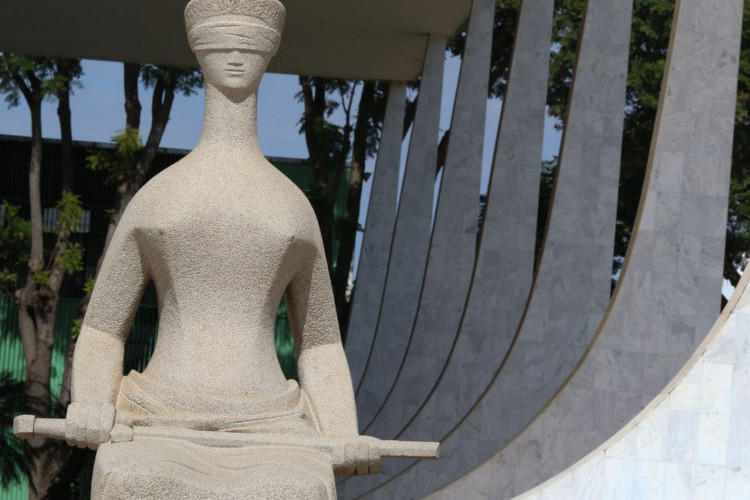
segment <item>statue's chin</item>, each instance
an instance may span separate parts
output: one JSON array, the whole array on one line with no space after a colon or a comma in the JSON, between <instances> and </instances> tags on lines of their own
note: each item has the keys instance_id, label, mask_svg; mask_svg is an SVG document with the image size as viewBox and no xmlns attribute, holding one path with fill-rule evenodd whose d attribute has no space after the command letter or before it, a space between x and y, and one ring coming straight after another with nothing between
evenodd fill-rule
<instances>
[{"instance_id":1,"label":"statue's chin","mask_svg":"<svg viewBox=\"0 0 750 500\"><path fill-rule=\"evenodd\" d=\"M249 84L246 82L232 82L222 81L212 85L233 102L242 102L250 96L257 92L258 85L253 84Z\"/></svg>"}]
</instances>

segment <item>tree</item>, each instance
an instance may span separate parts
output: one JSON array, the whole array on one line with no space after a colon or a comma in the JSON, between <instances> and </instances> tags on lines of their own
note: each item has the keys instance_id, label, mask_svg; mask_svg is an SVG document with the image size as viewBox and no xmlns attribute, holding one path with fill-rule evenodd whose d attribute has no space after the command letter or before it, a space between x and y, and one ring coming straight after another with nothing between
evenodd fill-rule
<instances>
[{"instance_id":1,"label":"tree","mask_svg":"<svg viewBox=\"0 0 750 500\"><path fill-rule=\"evenodd\" d=\"M55 62L57 75L61 82L55 89L55 95L57 102L57 113L60 126L61 140L61 184L64 191L72 192L74 188L74 171L72 127L70 100L73 87L80 87L79 80L83 73L79 59L72 59L56 58Z\"/></svg>"},{"instance_id":2,"label":"tree","mask_svg":"<svg viewBox=\"0 0 750 500\"><path fill-rule=\"evenodd\" d=\"M18 105L22 97L31 112L32 148L29 170L29 222L23 221L20 217L18 208L6 205L4 225L18 231L3 231L3 246L11 249L2 255L3 262L2 279L7 287L15 288L12 294L18 309L18 318L26 364L26 394L36 403L32 409L39 416L52 416L57 408L49 384L56 315L61 287L66 276L82 270L82 248L70 239L81 221L82 209L79 198L70 191L64 191L56 207L57 221L54 228L43 227L41 194L42 142L41 106L44 99L56 97L60 102L59 113L65 151L71 139L69 97L73 83L81 74L79 61L24 56L5 53L0 56L0 92L6 93L6 100L11 106ZM67 452L61 444L43 441L32 443L29 498L44 498L64 463ZM66 171L72 167L72 161L62 162L63 180L72 188L72 176ZM45 248L44 230L53 232L55 236L53 245ZM17 272L22 261L26 262L25 273Z\"/></svg>"},{"instance_id":3,"label":"tree","mask_svg":"<svg viewBox=\"0 0 750 500\"><path fill-rule=\"evenodd\" d=\"M348 285L357 233L365 162L377 152L385 109L386 85L380 82L333 79L305 76L299 76L301 91L296 95L304 105L304 111L300 121L300 133L304 134L314 174L313 184L309 189L308 196L318 218L326 252L337 311L342 332L346 331L350 308L348 297ZM337 221L334 216L334 206L343 181L348 162L349 168L345 214ZM336 109L342 109L344 116L344 124L339 126L330 120ZM335 267L333 251L334 234L340 243ZM360 96L355 120L353 105L358 90Z\"/></svg>"},{"instance_id":4,"label":"tree","mask_svg":"<svg viewBox=\"0 0 750 500\"><path fill-rule=\"evenodd\" d=\"M304 110L300 122L300 133L304 135L313 171L313 183L309 188L308 197L316 213L320 226L329 269L333 275L333 229L334 221L333 208L335 199L338 193L333 188L337 181L331 181L334 174L340 180L339 171L343 174L350 147L352 102L357 83L344 80L327 79L318 77L300 76L299 81L301 89L296 98L304 103ZM341 127L329 121L330 117L343 103L346 123ZM329 94L336 94L340 101L329 99Z\"/></svg>"}]
</instances>

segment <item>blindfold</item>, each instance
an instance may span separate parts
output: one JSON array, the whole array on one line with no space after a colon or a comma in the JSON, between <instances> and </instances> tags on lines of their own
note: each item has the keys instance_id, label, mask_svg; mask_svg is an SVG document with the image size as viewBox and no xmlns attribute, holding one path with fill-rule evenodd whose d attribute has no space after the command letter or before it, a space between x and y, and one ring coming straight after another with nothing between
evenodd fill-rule
<instances>
[{"instance_id":1,"label":"blindfold","mask_svg":"<svg viewBox=\"0 0 750 500\"><path fill-rule=\"evenodd\" d=\"M205 50L246 50L267 53L274 57L280 42L280 34L275 30L266 26L245 22L235 19L228 19L222 20L219 19L203 23L193 28L188 34L188 40L192 51Z\"/></svg>"}]
</instances>

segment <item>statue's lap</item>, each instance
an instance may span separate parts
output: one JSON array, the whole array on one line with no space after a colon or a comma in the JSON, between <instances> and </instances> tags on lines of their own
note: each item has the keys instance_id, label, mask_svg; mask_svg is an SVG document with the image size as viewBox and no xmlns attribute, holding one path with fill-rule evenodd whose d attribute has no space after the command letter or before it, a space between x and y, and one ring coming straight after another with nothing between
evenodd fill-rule
<instances>
[{"instance_id":1,"label":"statue's lap","mask_svg":"<svg viewBox=\"0 0 750 500\"><path fill-rule=\"evenodd\" d=\"M335 482L330 458L325 454L305 448L259 447L233 448L213 448L180 441L161 439L141 439L133 442L101 445L97 453L92 486L92 499L162 499L173 498L183 500L214 498L231 499L335 499Z\"/></svg>"}]
</instances>

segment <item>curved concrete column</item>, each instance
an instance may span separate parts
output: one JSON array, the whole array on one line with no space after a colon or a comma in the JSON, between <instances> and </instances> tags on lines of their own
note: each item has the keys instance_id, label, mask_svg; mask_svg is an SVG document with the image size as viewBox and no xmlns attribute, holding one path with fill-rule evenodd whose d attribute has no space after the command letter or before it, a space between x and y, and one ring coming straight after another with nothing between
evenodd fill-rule
<instances>
[{"instance_id":1,"label":"curved concrete column","mask_svg":"<svg viewBox=\"0 0 750 500\"><path fill-rule=\"evenodd\" d=\"M373 175L371 195L369 201L356 283L354 292L346 345L345 349L354 383L358 383L364 370L368 353L373 340L387 272L396 215L400 161L405 113L406 85L402 82L390 82L380 145Z\"/></svg>"},{"instance_id":2,"label":"curved concrete column","mask_svg":"<svg viewBox=\"0 0 750 500\"><path fill-rule=\"evenodd\" d=\"M370 368L360 388L357 403L360 427L365 431L387 398L402 367L406 352L415 343L422 352L428 351L436 356L420 356L407 360L421 364L414 367L417 371L439 372L442 367L440 352L447 353L457 333L469 287L476 254L480 183L494 15L494 0L473 0L472 8L452 118L451 133L440 189L427 264L415 322L401 323L399 317L381 314L378 335L388 342L380 344L371 356Z\"/></svg>"},{"instance_id":3,"label":"curved concrete column","mask_svg":"<svg viewBox=\"0 0 750 500\"><path fill-rule=\"evenodd\" d=\"M729 303L706 339L673 381L634 419L612 438L570 468L538 487L522 495L519 500L541 500L567 498L615 498L623 496L646 500L669 500L679 498L702 498L734 500L750 497L750 400L747 389L750 384L750 345L747 341L750 330L750 273L745 273ZM446 491L434 496L445 496Z\"/></svg>"},{"instance_id":4,"label":"curved concrete column","mask_svg":"<svg viewBox=\"0 0 750 500\"><path fill-rule=\"evenodd\" d=\"M554 0L525 0L522 5L517 26L513 57L501 114L482 234L468 302L455 344L436 343L431 331L416 329L400 376L387 402L367 432L382 438L392 438L402 431L430 396L429 406L420 414L420 423L427 418L453 421L454 425L464 416L486 388L508 350L518 326L531 286L533 271L547 88L550 43Z\"/></svg>"},{"instance_id":5,"label":"curved concrete column","mask_svg":"<svg viewBox=\"0 0 750 500\"><path fill-rule=\"evenodd\" d=\"M743 1L739 0L682 0L677 3L670 50L645 185L633 238L615 296L585 359L556 398L513 442L469 475L464 482L478 493L502 499L525 491L569 467L618 431L651 401L686 362L715 321L720 304L737 79ZM703 429L699 415L674 420L674 438L688 439L693 434L689 418L698 418L698 432L712 432L719 436L715 444L721 445L724 415L705 420ZM725 384L718 379L705 395L709 402L727 397ZM642 446L660 447L658 432L644 436ZM667 451L678 453L690 450L681 446ZM446 497L459 491L446 489ZM736 350L726 356L740 355ZM669 498L692 498L676 495Z\"/></svg>"},{"instance_id":6,"label":"curved concrete column","mask_svg":"<svg viewBox=\"0 0 750 500\"><path fill-rule=\"evenodd\" d=\"M392 240L387 275L377 316L392 315L399 318L403 325L411 325L417 307L428 251L432 220L432 211L442 91L443 84L446 38L439 36L430 36L427 44L418 100ZM377 337L377 319L358 326L351 343L347 342L346 351L354 386L358 390L368 368L370 356L374 345L387 345L387 339ZM350 320L350 328L354 328L354 323Z\"/></svg>"},{"instance_id":7,"label":"curved concrete column","mask_svg":"<svg viewBox=\"0 0 750 500\"><path fill-rule=\"evenodd\" d=\"M588 2L576 66L552 205L542 255L529 300L511 350L480 400L455 423L457 419L418 418L401 434L400 439L423 439L442 440L441 462L419 462L374 492L375 497L422 497L467 473L494 454L524 429L554 396L581 359L605 312L610 296L613 248L632 5L630 0L593 0Z\"/></svg>"}]
</instances>

